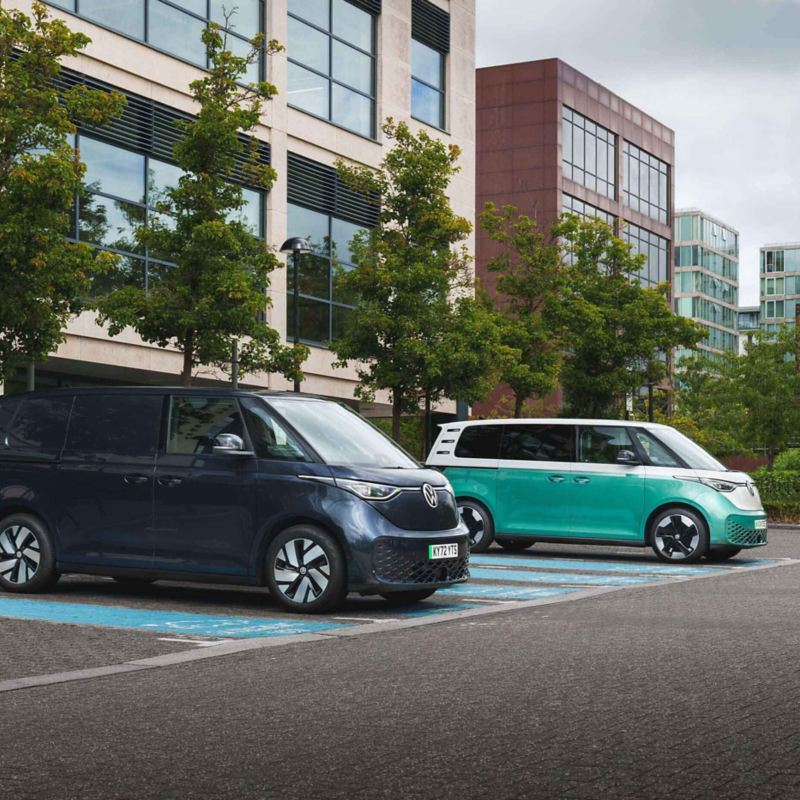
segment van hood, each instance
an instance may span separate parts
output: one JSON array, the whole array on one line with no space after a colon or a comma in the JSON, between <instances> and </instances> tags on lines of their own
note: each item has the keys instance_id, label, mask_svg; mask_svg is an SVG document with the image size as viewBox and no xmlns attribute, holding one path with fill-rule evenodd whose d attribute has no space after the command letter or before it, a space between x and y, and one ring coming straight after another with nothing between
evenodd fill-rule
<instances>
[{"instance_id":1,"label":"van hood","mask_svg":"<svg viewBox=\"0 0 800 800\"><path fill-rule=\"evenodd\" d=\"M756 484L748 474L738 471L712 470L696 470L676 470L676 475L684 474L688 476L694 476L699 479L706 479L717 480L737 484L737 486L733 491L719 493L739 509L751 511L764 511Z\"/></svg>"},{"instance_id":2,"label":"van hood","mask_svg":"<svg viewBox=\"0 0 800 800\"><path fill-rule=\"evenodd\" d=\"M364 467L341 465L343 466L329 465L330 472L334 478L338 477L343 478L366 481L402 487L418 487L428 483L435 487L444 487L449 485L447 480L441 472L430 468L403 469Z\"/></svg>"}]
</instances>

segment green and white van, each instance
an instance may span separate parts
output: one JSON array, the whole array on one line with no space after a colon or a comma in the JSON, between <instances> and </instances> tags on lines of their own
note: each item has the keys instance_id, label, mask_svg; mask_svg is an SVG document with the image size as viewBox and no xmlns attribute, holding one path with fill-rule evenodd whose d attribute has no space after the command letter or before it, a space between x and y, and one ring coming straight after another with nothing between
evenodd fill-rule
<instances>
[{"instance_id":1,"label":"green and white van","mask_svg":"<svg viewBox=\"0 0 800 800\"><path fill-rule=\"evenodd\" d=\"M509 550L523 550L538 541L584 544L651 546L660 559L672 562L693 562L704 556L713 562L728 559L743 549L767 544L767 520L756 486L745 473L729 471L702 448L675 429L665 425L622 421L563 419L509 419L444 424L426 463L443 471L452 483L463 522L470 529L473 553L485 551L493 540Z\"/></svg>"}]
</instances>

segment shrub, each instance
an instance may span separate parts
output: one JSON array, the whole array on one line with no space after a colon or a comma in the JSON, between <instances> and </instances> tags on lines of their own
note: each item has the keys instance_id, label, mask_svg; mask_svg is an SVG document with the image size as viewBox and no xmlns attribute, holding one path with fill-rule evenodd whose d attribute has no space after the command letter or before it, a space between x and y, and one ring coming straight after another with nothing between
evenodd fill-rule
<instances>
[{"instance_id":1,"label":"shrub","mask_svg":"<svg viewBox=\"0 0 800 800\"><path fill-rule=\"evenodd\" d=\"M773 468L778 471L796 471L800 472L800 448L793 448L785 451L776 457Z\"/></svg>"},{"instance_id":2,"label":"shrub","mask_svg":"<svg viewBox=\"0 0 800 800\"><path fill-rule=\"evenodd\" d=\"M754 478L757 484L763 504L770 520L777 522L795 522L800 521L800 470L768 470L763 468L754 473Z\"/></svg>"}]
</instances>

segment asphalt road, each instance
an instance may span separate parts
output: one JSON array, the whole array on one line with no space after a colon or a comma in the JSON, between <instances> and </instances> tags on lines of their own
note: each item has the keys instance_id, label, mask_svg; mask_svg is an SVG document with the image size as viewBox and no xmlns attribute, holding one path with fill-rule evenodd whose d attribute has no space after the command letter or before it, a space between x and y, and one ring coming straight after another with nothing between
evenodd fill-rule
<instances>
[{"instance_id":1,"label":"asphalt road","mask_svg":"<svg viewBox=\"0 0 800 800\"><path fill-rule=\"evenodd\" d=\"M603 595L357 637L289 644L166 668L0 693L0 798L11 798L361 798L800 798L800 634L798 592L800 564L732 573L706 579L628 587ZM772 531L771 544L756 555L766 558L800 558L800 533ZM12 620L14 641L29 641L34 652L44 649L40 624ZM576 553L574 549L541 547L548 555Z\"/></svg>"}]
</instances>

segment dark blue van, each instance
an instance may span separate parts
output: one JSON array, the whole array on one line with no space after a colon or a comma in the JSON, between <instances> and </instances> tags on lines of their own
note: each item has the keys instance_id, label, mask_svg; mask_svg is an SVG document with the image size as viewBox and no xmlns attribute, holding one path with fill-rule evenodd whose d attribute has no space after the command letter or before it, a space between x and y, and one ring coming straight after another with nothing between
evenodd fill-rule
<instances>
[{"instance_id":1,"label":"dark blue van","mask_svg":"<svg viewBox=\"0 0 800 800\"><path fill-rule=\"evenodd\" d=\"M161 579L265 585L280 604L293 611L320 612L335 608L349 591L381 595L392 602L415 602L430 596L439 588L468 579L468 533L459 520L452 489L442 473L424 468L358 414L338 402L287 393L250 393L220 389L104 388L47 391L0 398L0 588L16 592L39 592L51 587L62 573L89 573L142 582Z\"/></svg>"}]
</instances>

